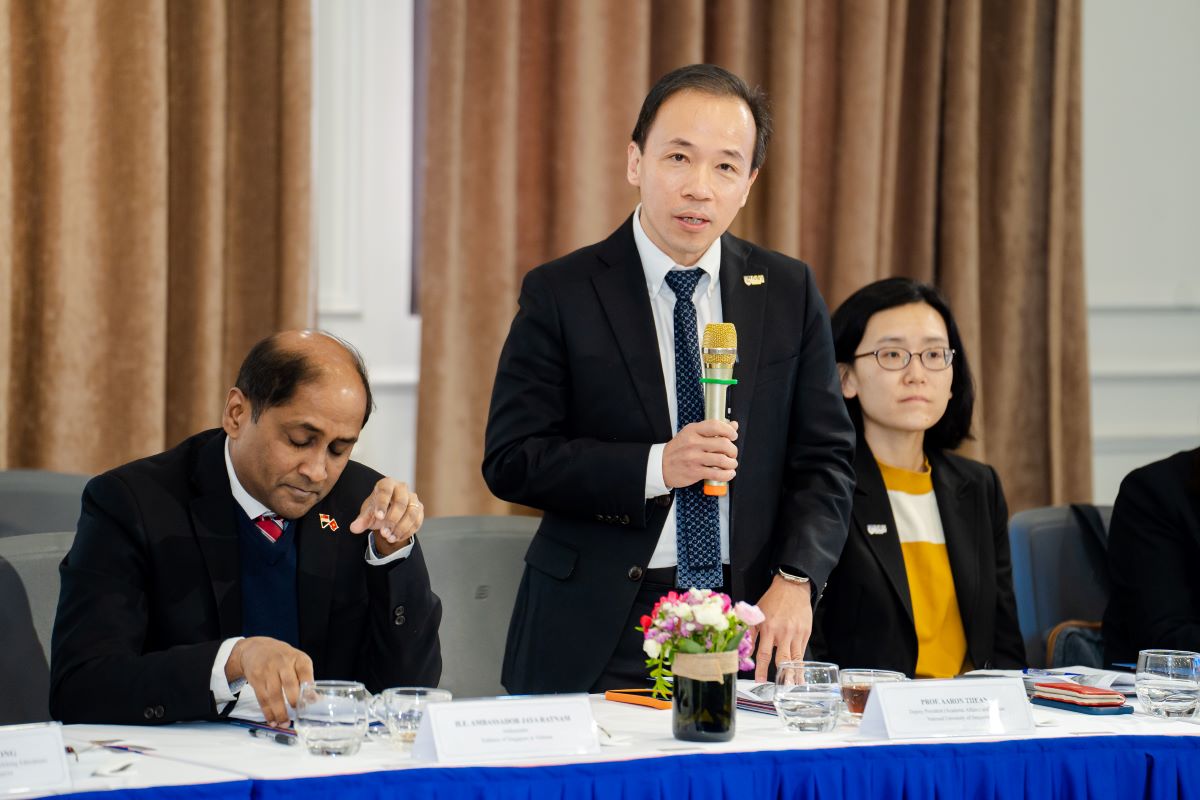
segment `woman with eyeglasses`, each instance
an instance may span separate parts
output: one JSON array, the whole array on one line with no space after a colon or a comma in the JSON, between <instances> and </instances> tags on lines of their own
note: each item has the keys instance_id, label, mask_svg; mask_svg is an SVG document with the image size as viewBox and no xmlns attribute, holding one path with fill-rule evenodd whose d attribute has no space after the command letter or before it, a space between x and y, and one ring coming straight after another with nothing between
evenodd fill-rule
<instances>
[{"instance_id":1,"label":"woman with eyeglasses","mask_svg":"<svg viewBox=\"0 0 1200 800\"><path fill-rule=\"evenodd\" d=\"M912 677L950 677L971 669L1024 667L1025 655L1015 609L1007 532L1008 512L998 477L991 467L951 453L969 434L974 400L973 384L961 338L949 308L935 288L903 277L875 282L856 292L837 309L831 320L843 395L857 429L856 484L851 527L845 548L818 605L812 644L814 656L843 666L879 668L903 672Z\"/></svg>"}]
</instances>

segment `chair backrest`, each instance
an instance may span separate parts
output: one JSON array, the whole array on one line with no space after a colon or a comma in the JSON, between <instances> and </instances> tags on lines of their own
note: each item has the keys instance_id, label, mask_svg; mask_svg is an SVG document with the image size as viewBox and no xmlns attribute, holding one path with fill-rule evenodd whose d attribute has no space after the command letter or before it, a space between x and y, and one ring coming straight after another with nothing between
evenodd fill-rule
<instances>
[{"instance_id":1,"label":"chair backrest","mask_svg":"<svg viewBox=\"0 0 1200 800\"><path fill-rule=\"evenodd\" d=\"M1096 506L1101 528L1096 529L1087 506L1076 511L1070 506L1056 506L1027 510L1012 516L1009 527L1013 580L1019 623L1030 665L1036 667L1047 666L1047 636L1055 626L1066 620L1098 621L1102 619L1108 596L1108 578L1105 550L1106 534L1111 514L1111 506Z\"/></svg>"},{"instance_id":2,"label":"chair backrest","mask_svg":"<svg viewBox=\"0 0 1200 800\"><path fill-rule=\"evenodd\" d=\"M9 687L0 692L0 724L48 720L49 662L50 639L57 607L60 583L58 566L74 539L74 531L30 534L0 537L0 629L4 632L3 645L0 649L0 686Z\"/></svg>"},{"instance_id":3,"label":"chair backrest","mask_svg":"<svg viewBox=\"0 0 1200 800\"><path fill-rule=\"evenodd\" d=\"M432 587L443 603L443 614L440 632L443 669L440 685L452 691L456 697L492 696L506 693L499 679L509 623L524 565L524 556L540 521L536 518L517 516L464 516L434 518L425 521L420 533L421 545L430 575Z\"/></svg>"},{"instance_id":4,"label":"chair backrest","mask_svg":"<svg viewBox=\"0 0 1200 800\"><path fill-rule=\"evenodd\" d=\"M68 530L75 528L80 515L82 492L90 476L34 470L1 470L0 475L0 536Z\"/></svg>"}]
</instances>

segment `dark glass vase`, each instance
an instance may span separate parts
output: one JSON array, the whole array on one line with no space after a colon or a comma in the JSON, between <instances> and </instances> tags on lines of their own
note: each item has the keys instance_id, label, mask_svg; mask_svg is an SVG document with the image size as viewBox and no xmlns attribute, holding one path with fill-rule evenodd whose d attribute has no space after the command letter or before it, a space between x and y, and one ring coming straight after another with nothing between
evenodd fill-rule
<instances>
[{"instance_id":1,"label":"dark glass vase","mask_svg":"<svg viewBox=\"0 0 1200 800\"><path fill-rule=\"evenodd\" d=\"M675 675L673 679L673 731L676 738L687 741L706 742L720 742L732 739L735 732L736 673L728 673L719 681L704 681Z\"/></svg>"}]
</instances>

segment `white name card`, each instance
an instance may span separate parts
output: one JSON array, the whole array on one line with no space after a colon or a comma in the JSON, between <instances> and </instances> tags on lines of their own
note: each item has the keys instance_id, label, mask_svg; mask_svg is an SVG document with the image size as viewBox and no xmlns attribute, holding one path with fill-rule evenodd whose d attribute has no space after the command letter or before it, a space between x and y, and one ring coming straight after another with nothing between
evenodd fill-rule
<instances>
[{"instance_id":1,"label":"white name card","mask_svg":"<svg viewBox=\"0 0 1200 800\"><path fill-rule=\"evenodd\" d=\"M46 793L70 788L71 783L60 723L0 726L0 795L24 793Z\"/></svg>"},{"instance_id":2,"label":"white name card","mask_svg":"<svg viewBox=\"0 0 1200 800\"><path fill-rule=\"evenodd\" d=\"M942 680L920 680L873 684L860 729L865 737L897 739L1007 735L1034 733L1034 721L1021 678L966 678Z\"/></svg>"},{"instance_id":3,"label":"white name card","mask_svg":"<svg viewBox=\"0 0 1200 800\"><path fill-rule=\"evenodd\" d=\"M600 752L588 694L504 697L431 704L426 708L413 750L413 758L446 763L541 758L593 754Z\"/></svg>"}]
</instances>

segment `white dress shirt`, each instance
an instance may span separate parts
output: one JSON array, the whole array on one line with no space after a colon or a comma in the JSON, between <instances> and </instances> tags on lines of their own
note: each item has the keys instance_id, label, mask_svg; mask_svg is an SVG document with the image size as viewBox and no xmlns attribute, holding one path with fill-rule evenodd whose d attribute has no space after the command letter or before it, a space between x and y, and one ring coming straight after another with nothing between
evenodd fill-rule
<instances>
[{"instance_id":1,"label":"white dress shirt","mask_svg":"<svg viewBox=\"0 0 1200 800\"><path fill-rule=\"evenodd\" d=\"M633 234L644 272L652 309L672 429L678 429L675 374L674 317L675 295L665 281L666 274L673 269L688 269L677 264L651 241L640 224L640 203L633 215ZM705 325L724 321L719 279L721 252L719 237L700 258L695 266L705 273L698 282L693 297L696 312L698 341L702 339ZM649 568L675 567L677 563L677 528L675 503L672 503L656 547L648 564ZM649 499L671 492L664 482L662 464L666 442L652 445L647 461L645 497ZM718 498L721 560L725 564L729 564L729 499L727 495Z\"/></svg>"},{"instance_id":2,"label":"white dress shirt","mask_svg":"<svg viewBox=\"0 0 1200 800\"><path fill-rule=\"evenodd\" d=\"M217 653L210 677L210 690L217 705L238 701L231 716L262 720L263 716L252 688L245 686L244 680L238 679L232 687L225 677L225 668L233 648L243 637L239 636L224 640ZM246 491L237 476L231 460L228 437L224 444L224 458L232 496L239 506L252 521L265 514L274 514L271 510ZM372 534L366 535L365 559L370 564L378 566L407 558L415 546L415 537L404 547L385 557L379 557L375 552Z\"/></svg>"}]
</instances>

